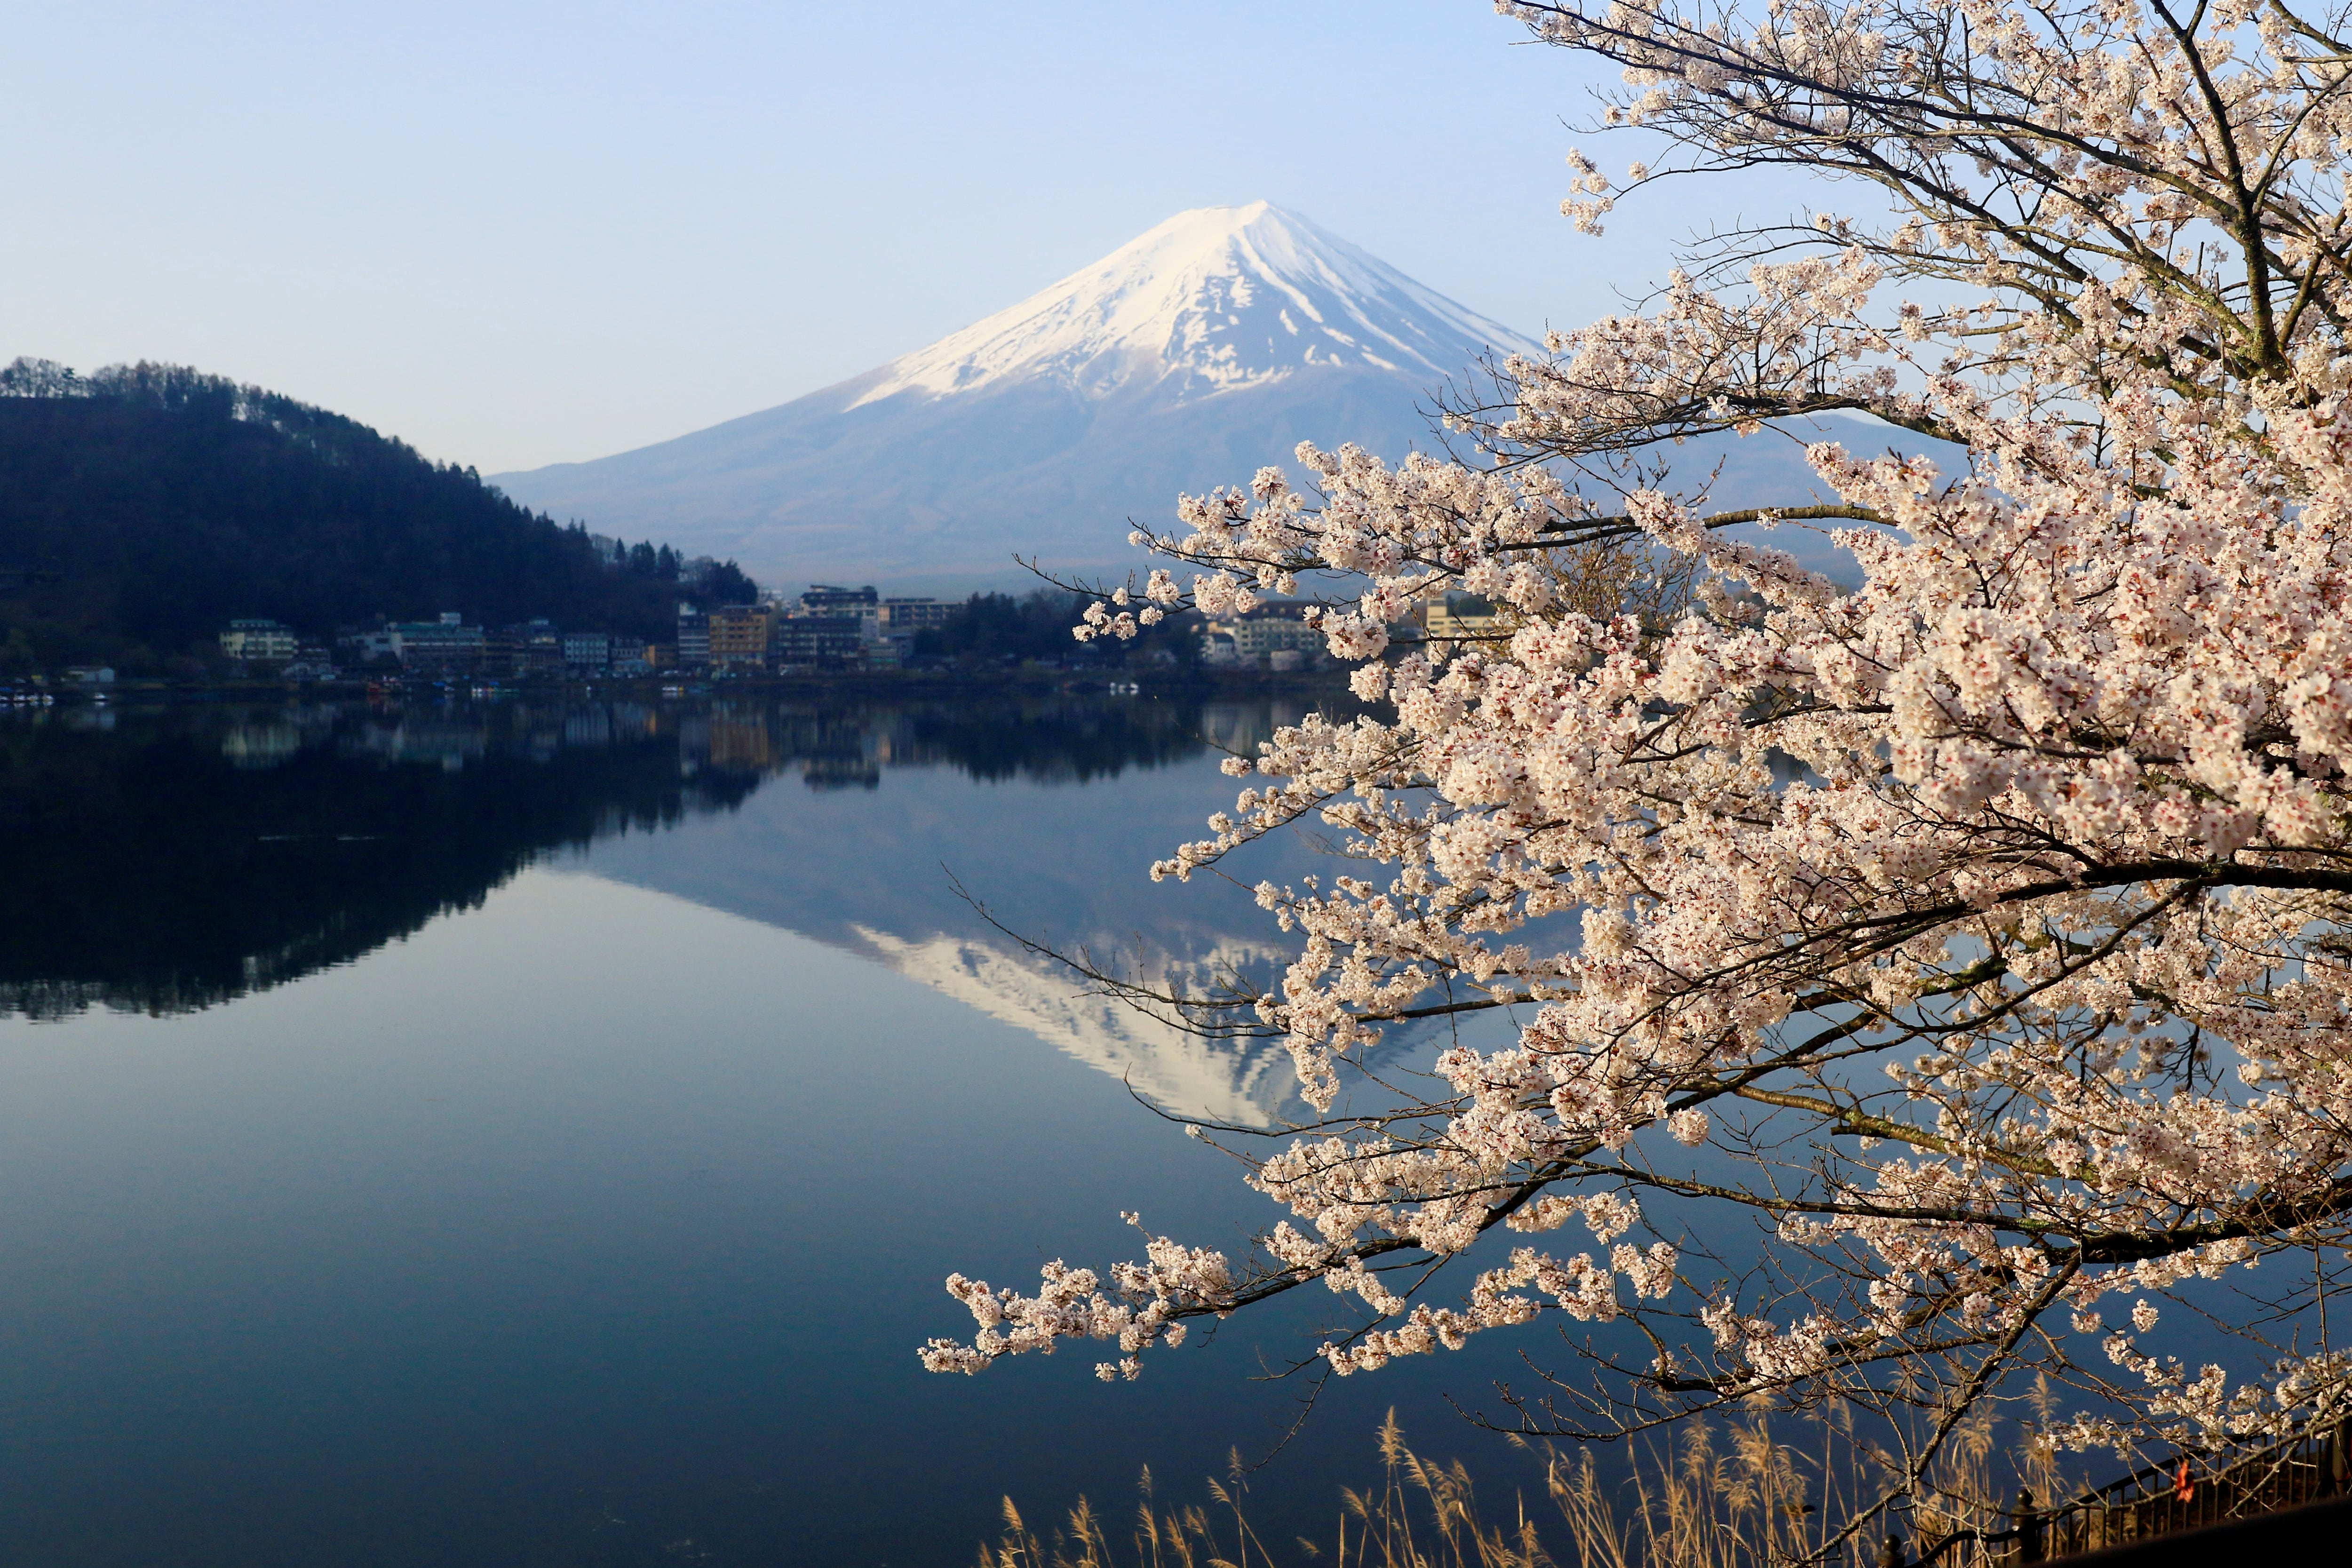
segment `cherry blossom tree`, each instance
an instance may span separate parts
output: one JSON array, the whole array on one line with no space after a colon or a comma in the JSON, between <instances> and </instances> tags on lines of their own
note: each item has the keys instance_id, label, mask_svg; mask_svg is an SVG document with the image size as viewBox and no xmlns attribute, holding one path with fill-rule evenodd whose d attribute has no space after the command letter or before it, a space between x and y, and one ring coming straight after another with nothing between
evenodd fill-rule
<instances>
[{"instance_id":1,"label":"cherry blossom tree","mask_svg":"<svg viewBox=\"0 0 2352 1568\"><path fill-rule=\"evenodd\" d=\"M1181 605L1220 616L1322 585L1315 619L1378 718L1308 720L1226 768L1250 786L1153 876L1222 874L1258 837L1308 823L1343 841L1340 874L1257 892L1298 953L1249 1021L1286 1042L1314 1119L1269 1149L1215 1127L1286 1215L1239 1258L1146 1234L1143 1259L1100 1274L1055 1263L1034 1295L953 1279L979 1331L923 1350L930 1367L966 1372L1073 1337L1118 1342L1117 1378L1187 1327L1310 1285L1355 1297L1363 1321L1321 1348L1328 1370L1351 1375L1513 1325L1582 1323L1584 1363L1512 1403L1524 1431L1603 1437L1751 1400L1878 1417L1886 1505L1914 1489L1958 1426L2040 1387L2039 1441L2074 1447L2157 1440L2213 1447L2345 1414L2352 1362L2326 1341L2324 1308L2352 1226L2352 239L2343 173L2352 118L2347 18L2265 5L1775 0L1691 9L1621 0L1602 7L1503 4L1538 38L1621 68L1599 116L1666 149L1619 188L1578 153L1567 214L1596 232L1620 197L1655 183L1782 163L1874 186L1873 213L1709 236L1645 308L1562 332L1446 405L1454 458L1299 449L1304 490L1277 471L1182 502L1181 529L1137 539L1171 563L1095 604L1078 635L1126 637ZM1884 449L1817 440L1783 505L1723 508L1677 460L1689 437L1803 439L1805 416L1836 410L1878 421ZM1437 1056L1423 1093L1380 1054L1399 1029L1482 1014L1508 1022ZM1501 629L1437 640L1412 631L1423 605L1466 589L1497 606ZM1858 588L1810 572L1753 533L1824 529L1856 563ZM1760 1221L1763 1243L1745 1259L1696 1239L1724 1212ZM1214 1026L1216 999L1139 996Z\"/></svg>"}]
</instances>

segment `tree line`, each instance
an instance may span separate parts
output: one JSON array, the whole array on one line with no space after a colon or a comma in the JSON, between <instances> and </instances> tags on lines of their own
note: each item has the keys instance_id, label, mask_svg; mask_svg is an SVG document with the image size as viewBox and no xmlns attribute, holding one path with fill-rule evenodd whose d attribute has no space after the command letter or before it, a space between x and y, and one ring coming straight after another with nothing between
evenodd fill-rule
<instances>
[{"instance_id":1,"label":"tree line","mask_svg":"<svg viewBox=\"0 0 2352 1568\"><path fill-rule=\"evenodd\" d=\"M1034 662L1061 665L1115 666L1158 663L1191 668L1198 661L1197 616L1168 621L1132 643L1078 643L1070 630L1087 604L1087 595L1057 588L1040 588L1019 596L1003 593L975 593L948 613L943 626L922 629L916 638L911 657L919 664L947 664L975 667Z\"/></svg>"},{"instance_id":2,"label":"tree line","mask_svg":"<svg viewBox=\"0 0 2352 1568\"><path fill-rule=\"evenodd\" d=\"M435 461L356 421L287 396L182 366L139 363L83 374L47 362L20 360L0 372L0 660L29 669L105 660L133 670L184 668L215 653L217 631L232 617L270 617L308 634L453 611L491 625L538 617L653 638L670 628L681 593L710 604L751 602L759 588L734 563L687 562L667 546L635 545L615 566L579 523L568 526L515 503L468 467Z\"/></svg>"}]
</instances>

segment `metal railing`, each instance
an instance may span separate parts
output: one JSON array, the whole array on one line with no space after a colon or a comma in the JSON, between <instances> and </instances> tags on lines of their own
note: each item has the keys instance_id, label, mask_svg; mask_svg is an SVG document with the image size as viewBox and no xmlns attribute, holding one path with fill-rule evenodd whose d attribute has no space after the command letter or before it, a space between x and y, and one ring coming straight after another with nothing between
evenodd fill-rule
<instances>
[{"instance_id":1,"label":"metal railing","mask_svg":"<svg viewBox=\"0 0 2352 1568\"><path fill-rule=\"evenodd\" d=\"M1891 1538L1880 1562L1885 1568L2018 1568L2222 1522L2277 1512L2352 1490L2352 1418L2305 1432L2256 1450L2236 1454L2186 1455L2140 1470L2066 1503L2042 1507L2025 1490L2004 1517L2014 1522L2005 1531L1967 1529L1944 1536L1910 1560Z\"/></svg>"}]
</instances>

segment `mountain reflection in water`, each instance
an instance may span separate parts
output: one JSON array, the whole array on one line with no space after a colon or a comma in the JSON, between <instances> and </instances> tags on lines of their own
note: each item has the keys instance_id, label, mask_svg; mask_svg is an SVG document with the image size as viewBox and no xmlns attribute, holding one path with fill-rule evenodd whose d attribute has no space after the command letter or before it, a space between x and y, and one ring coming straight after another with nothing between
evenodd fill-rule
<instances>
[{"instance_id":1,"label":"mountain reflection in water","mask_svg":"<svg viewBox=\"0 0 2352 1568\"><path fill-rule=\"evenodd\" d=\"M0 844L16 896L0 906L0 1014L57 1018L94 1006L161 1014L199 1009L359 958L450 911L472 908L527 865L564 858L590 874L655 888L855 952L1032 1034L1173 1109L1262 1124L1276 1119L1291 1089L1287 1062L1255 1042L1209 1042L1079 990L1066 971L992 931L955 892L951 872L1017 930L1124 958L1148 978L1200 986L1236 970L1264 979L1276 962L1265 918L1238 887L1154 889L1143 868L1220 801L1201 794L1208 748L1245 750L1301 708L1066 698L950 704L832 705L758 700L352 704L59 710L0 720ZM1081 784L1190 763L1181 780L996 797L977 823L971 792L1003 781ZM643 835L717 816L705 831L655 846Z\"/></svg>"},{"instance_id":2,"label":"mountain reflection in water","mask_svg":"<svg viewBox=\"0 0 2352 1568\"><path fill-rule=\"evenodd\" d=\"M1265 1039L1206 1039L1079 986L1069 970L991 928L956 890L966 889L1003 927L1070 952L1081 949L1133 979L1199 992L1228 978L1269 984L1285 960L1251 888L1211 873L1184 885L1151 883L1147 868L1231 800L1232 784L1213 772L1213 749L1243 752L1306 712L1297 705L1083 701L1042 709L739 713L756 742L792 754L812 791L768 791L725 816L656 843L641 838L601 843L582 863L589 873L656 889L804 935L869 960L1030 1034L1170 1110L1262 1127L1279 1120L1296 1088L1287 1056ZM1310 868L1312 851L1286 837L1251 854L1246 873L1281 880ZM1055 788L1122 773L1117 788ZM1015 777L1045 788L992 788ZM877 792L828 789L846 780Z\"/></svg>"}]
</instances>

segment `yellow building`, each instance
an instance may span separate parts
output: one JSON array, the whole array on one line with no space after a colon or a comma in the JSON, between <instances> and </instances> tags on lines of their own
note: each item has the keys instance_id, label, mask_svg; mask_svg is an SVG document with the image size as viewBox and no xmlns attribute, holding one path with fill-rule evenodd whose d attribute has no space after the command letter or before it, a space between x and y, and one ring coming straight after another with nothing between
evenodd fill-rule
<instances>
[{"instance_id":1,"label":"yellow building","mask_svg":"<svg viewBox=\"0 0 2352 1568\"><path fill-rule=\"evenodd\" d=\"M1433 641L1454 642L1461 640L1486 641L1507 639L1516 626L1485 599L1466 593L1447 593L1441 601L1429 602L1423 607L1420 617L1426 636Z\"/></svg>"},{"instance_id":2,"label":"yellow building","mask_svg":"<svg viewBox=\"0 0 2352 1568\"><path fill-rule=\"evenodd\" d=\"M708 616L710 665L719 669L762 668L767 662L775 616L772 605L730 605L712 608Z\"/></svg>"}]
</instances>

